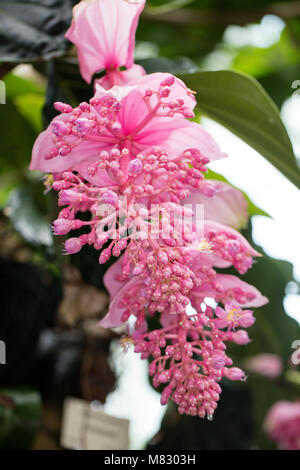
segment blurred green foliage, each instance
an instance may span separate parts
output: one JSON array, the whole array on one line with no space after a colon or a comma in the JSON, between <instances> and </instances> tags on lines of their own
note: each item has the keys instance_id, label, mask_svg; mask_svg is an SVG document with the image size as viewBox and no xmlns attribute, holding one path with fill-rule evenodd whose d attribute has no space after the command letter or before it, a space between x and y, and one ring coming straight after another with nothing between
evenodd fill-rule
<instances>
[{"instance_id":1,"label":"blurred green foliage","mask_svg":"<svg viewBox=\"0 0 300 470\"><path fill-rule=\"evenodd\" d=\"M39 425L41 410L41 398L38 392L31 389L25 388L9 389L11 388L0 388L0 449L10 450L21 449L30 449Z\"/></svg>"}]
</instances>

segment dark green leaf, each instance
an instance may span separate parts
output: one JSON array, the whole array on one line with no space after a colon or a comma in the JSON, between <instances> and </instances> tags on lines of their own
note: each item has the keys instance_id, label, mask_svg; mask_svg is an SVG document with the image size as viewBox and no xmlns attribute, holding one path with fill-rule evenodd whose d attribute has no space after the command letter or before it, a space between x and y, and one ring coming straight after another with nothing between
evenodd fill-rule
<instances>
[{"instance_id":1,"label":"dark green leaf","mask_svg":"<svg viewBox=\"0 0 300 470\"><path fill-rule=\"evenodd\" d=\"M280 118L278 109L259 83L253 78L244 74L232 71L217 71L213 72L201 72L180 76L189 87L197 92L198 107L201 111L227 128L250 145L262 155L300 189L300 172L297 166L292 146L286 130Z\"/></svg>"},{"instance_id":2,"label":"dark green leaf","mask_svg":"<svg viewBox=\"0 0 300 470\"><path fill-rule=\"evenodd\" d=\"M20 77L10 73L5 76L4 80L6 87L6 98L15 98L27 94L32 94L39 95L43 96L45 91L43 86L35 83L29 80Z\"/></svg>"},{"instance_id":3,"label":"dark green leaf","mask_svg":"<svg viewBox=\"0 0 300 470\"><path fill-rule=\"evenodd\" d=\"M4 62L21 62L38 60L42 59L46 60L63 54L67 51L69 44L64 35L71 22L71 18L73 2L72 0L29 0L1 0L0 7L0 60Z\"/></svg>"}]
</instances>

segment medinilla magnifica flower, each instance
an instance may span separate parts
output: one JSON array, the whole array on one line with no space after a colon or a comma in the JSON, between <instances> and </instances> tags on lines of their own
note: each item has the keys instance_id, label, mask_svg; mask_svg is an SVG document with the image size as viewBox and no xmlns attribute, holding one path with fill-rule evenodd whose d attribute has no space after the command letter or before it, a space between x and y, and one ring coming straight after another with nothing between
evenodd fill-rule
<instances>
[{"instance_id":1,"label":"medinilla magnifica flower","mask_svg":"<svg viewBox=\"0 0 300 470\"><path fill-rule=\"evenodd\" d=\"M58 193L59 217L52 223L55 235L73 234L65 241L65 252L75 255L85 244L92 245L99 253L99 263L104 264L112 257L119 258L106 272L104 282L110 294L110 308L101 325L108 328L124 326L136 351L150 361L149 370L155 387L163 385L161 401L165 405L171 398L178 406L179 412L212 419L221 391L220 382L223 377L233 380L245 380L245 374L226 353L226 342L244 345L250 341L247 330L255 321L251 308L263 306L268 301L257 289L233 275L222 271L233 266L240 275L252 267L253 258L259 255L237 230L247 224L247 203L242 193L226 184L205 179L207 163L225 156L215 141L194 119L195 94L179 79L168 73L144 75L144 71L133 63L134 36L138 19L145 2L130 0L90 0L81 2L74 10L73 21L66 35L77 47L80 71L88 83L96 71L106 68L106 75L95 84L95 96L75 107L59 102L54 105L60 113L40 135L34 146L30 168L52 173L47 183ZM151 329L148 321L151 316L157 319L155 330Z\"/></svg>"}]
</instances>

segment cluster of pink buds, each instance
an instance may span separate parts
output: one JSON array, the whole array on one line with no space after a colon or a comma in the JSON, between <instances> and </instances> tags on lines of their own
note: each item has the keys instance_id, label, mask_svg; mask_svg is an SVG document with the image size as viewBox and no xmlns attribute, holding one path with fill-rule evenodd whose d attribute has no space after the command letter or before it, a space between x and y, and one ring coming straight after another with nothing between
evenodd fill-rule
<instances>
[{"instance_id":1,"label":"cluster of pink buds","mask_svg":"<svg viewBox=\"0 0 300 470\"><path fill-rule=\"evenodd\" d=\"M225 353L226 346L223 341L228 339L229 333L221 331L217 328L214 319L210 317L212 312L208 307L206 312L188 316L183 314L179 315L174 322L167 327L143 334L139 330L133 334L135 346L135 351L141 353L142 358L146 359L152 357L149 367L149 373L153 378L154 387L164 386L160 401L165 406L171 397L177 405L179 413L211 419L217 406L221 389L218 383L224 375L232 380L244 380L245 376L241 369L234 367L227 367L232 365L232 361Z\"/></svg>"},{"instance_id":2,"label":"cluster of pink buds","mask_svg":"<svg viewBox=\"0 0 300 470\"><path fill-rule=\"evenodd\" d=\"M213 138L197 123L190 120L194 118L195 96L180 79L166 73L146 74L133 64L134 32L145 0L92 0L77 4L67 37L77 45L81 74L89 82L93 73L106 68L107 75L96 83L94 97L74 108L65 103L54 103L59 114L38 138L34 146L31 167L53 175L51 187L58 192L59 217L52 223L55 235L72 234L65 243L65 252L75 255L85 245L92 245L99 253L99 263L104 264L112 257L119 258L107 271L104 280L111 297L109 312L101 322L103 326L111 328L134 322L130 340L143 359L150 359L149 371L155 387L164 385L161 401L165 405L171 398L178 406L179 412L211 419L216 408L221 390L219 383L223 377L233 380L246 380L243 371L233 365L226 353L226 341L242 345L250 341L246 330L255 321L250 307L259 307L268 301L258 290L234 276L217 272L232 265L241 275L247 271L258 254L237 230L247 219L247 204L242 194L224 183L214 182L205 178L206 166L209 162L225 156ZM162 326L154 331L149 330L148 318L155 315ZM82 235L75 234L79 228Z\"/></svg>"}]
</instances>

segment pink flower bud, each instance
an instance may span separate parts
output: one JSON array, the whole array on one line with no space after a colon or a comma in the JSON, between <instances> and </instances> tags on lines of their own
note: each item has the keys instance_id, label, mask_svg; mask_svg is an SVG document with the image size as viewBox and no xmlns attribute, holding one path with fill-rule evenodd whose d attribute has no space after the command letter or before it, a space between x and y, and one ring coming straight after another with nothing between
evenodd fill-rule
<instances>
[{"instance_id":1,"label":"pink flower bud","mask_svg":"<svg viewBox=\"0 0 300 470\"><path fill-rule=\"evenodd\" d=\"M240 368L234 367L230 368L225 368L225 374L224 374L229 380L236 381L244 381L245 379L245 375L243 371Z\"/></svg>"},{"instance_id":2,"label":"pink flower bud","mask_svg":"<svg viewBox=\"0 0 300 470\"><path fill-rule=\"evenodd\" d=\"M58 218L53 222L54 234L57 235L64 235L69 232L72 228L72 221L62 218Z\"/></svg>"},{"instance_id":3,"label":"pink flower bud","mask_svg":"<svg viewBox=\"0 0 300 470\"><path fill-rule=\"evenodd\" d=\"M128 174L131 176L137 176L142 172L143 166L143 165L140 159L136 158L129 163L128 168Z\"/></svg>"},{"instance_id":4,"label":"pink flower bud","mask_svg":"<svg viewBox=\"0 0 300 470\"><path fill-rule=\"evenodd\" d=\"M84 102L81 102L79 106L81 110L85 112L88 111L89 111L90 108L88 103Z\"/></svg>"},{"instance_id":5,"label":"pink flower bud","mask_svg":"<svg viewBox=\"0 0 300 470\"><path fill-rule=\"evenodd\" d=\"M99 260L99 264L104 264L108 261L111 256L111 250L110 248L106 248L105 251L104 249L100 255Z\"/></svg>"},{"instance_id":6,"label":"pink flower bud","mask_svg":"<svg viewBox=\"0 0 300 470\"><path fill-rule=\"evenodd\" d=\"M79 134L82 136L86 135L91 129L92 127L92 121L86 118L80 118L75 121L74 126Z\"/></svg>"},{"instance_id":7,"label":"pink flower bud","mask_svg":"<svg viewBox=\"0 0 300 470\"><path fill-rule=\"evenodd\" d=\"M199 188L202 194L208 197L212 197L215 195L216 191L216 186L215 184L211 182L206 181L202 183Z\"/></svg>"},{"instance_id":8,"label":"pink flower bud","mask_svg":"<svg viewBox=\"0 0 300 470\"><path fill-rule=\"evenodd\" d=\"M240 320L240 325L245 328L249 328L250 327L254 324L255 320L251 311L245 311L241 319Z\"/></svg>"},{"instance_id":9,"label":"pink flower bud","mask_svg":"<svg viewBox=\"0 0 300 470\"><path fill-rule=\"evenodd\" d=\"M102 194L102 198L104 202L104 203L109 204L115 207L119 206L118 205L118 200L119 202L118 196L114 191L108 190Z\"/></svg>"},{"instance_id":10,"label":"pink flower bud","mask_svg":"<svg viewBox=\"0 0 300 470\"><path fill-rule=\"evenodd\" d=\"M59 155L63 157L67 155L71 152L71 147L67 145L63 145L59 150Z\"/></svg>"},{"instance_id":11,"label":"pink flower bud","mask_svg":"<svg viewBox=\"0 0 300 470\"><path fill-rule=\"evenodd\" d=\"M182 110L183 114L184 117L188 119L191 119L195 117L195 116L194 112L187 108Z\"/></svg>"},{"instance_id":12,"label":"pink flower bud","mask_svg":"<svg viewBox=\"0 0 300 470\"><path fill-rule=\"evenodd\" d=\"M69 129L67 125L64 121L58 120L56 120L51 122L51 127L53 131L53 132L56 136L61 137L65 136L69 131Z\"/></svg>"},{"instance_id":13,"label":"pink flower bud","mask_svg":"<svg viewBox=\"0 0 300 470\"><path fill-rule=\"evenodd\" d=\"M73 108L69 105L61 102L55 102L54 104L54 108L58 111L59 111L63 113L68 113L72 112Z\"/></svg>"},{"instance_id":14,"label":"pink flower bud","mask_svg":"<svg viewBox=\"0 0 300 470\"><path fill-rule=\"evenodd\" d=\"M147 97L151 97L153 93L153 90L149 89L148 88L145 92L145 96Z\"/></svg>"},{"instance_id":15,"label":"pink flower bud","mask_svg":"<svg viewBox=\"0 0 300 470\"><path fill-rule=\"evenodd\" d=\"M166 86L168 87L173 85L175 81L175 77L171 75L170 76L161 82L161 87L165 87Z\"/></svg>"},{"instance_id":16,"label":"pink flower bud","mask_svg":"<svg viewBox=\"0 0 300 470\"><path fill-rule=\"evenodd\" d=\"M245 330L239 330L233 333L232 334L232 340L235 344L242 345L248 344L250 341L248 334Z\"/></svg>"},{"instance_id":17,"label":"pink flower bud","mask_svg":"<svg viewBox=\"0 0 300 470\"><path fill-rule=\"evenodd\" d=\"M59 197L61 204L64 205L74 204L74 203L78 202L80 196L79 195L77 192L70 189L71 190L64 190L60 192Z\"/></svg>"},{"instance_id":18,"label":"pink flower bud","mask_svg":"<svg viewBox=\"0 0 300 470\"><path fill-rule=\"evenodd\" d=\"M69 238L65 243L65 248L68 254L74 254L80 251L82 247L82 240L81 242L80 238Z\"/></svg>"},{"instance_id":19,"label":"pink flower bud","mask_svg":"<svg viewBox=\"0 0 300 470\"><path fill-rule=\"evenodd\" d=\"M210 362L211 366L215 369L217 370L222 369L225 365L225 360L224 355L220 354L214 354L211 359Z\"/></svg>"},{"instance_id":20,"label":"pink flower bud","mask_svg":"<svg viewBox=\"0 0 300 470\"><path fill-rule=\"evenodd\" d=\"M165 98L166 98L170 95L171 89L168 87L164 87L161 92L161 96Z\"/></svg>"}]
</instances>

